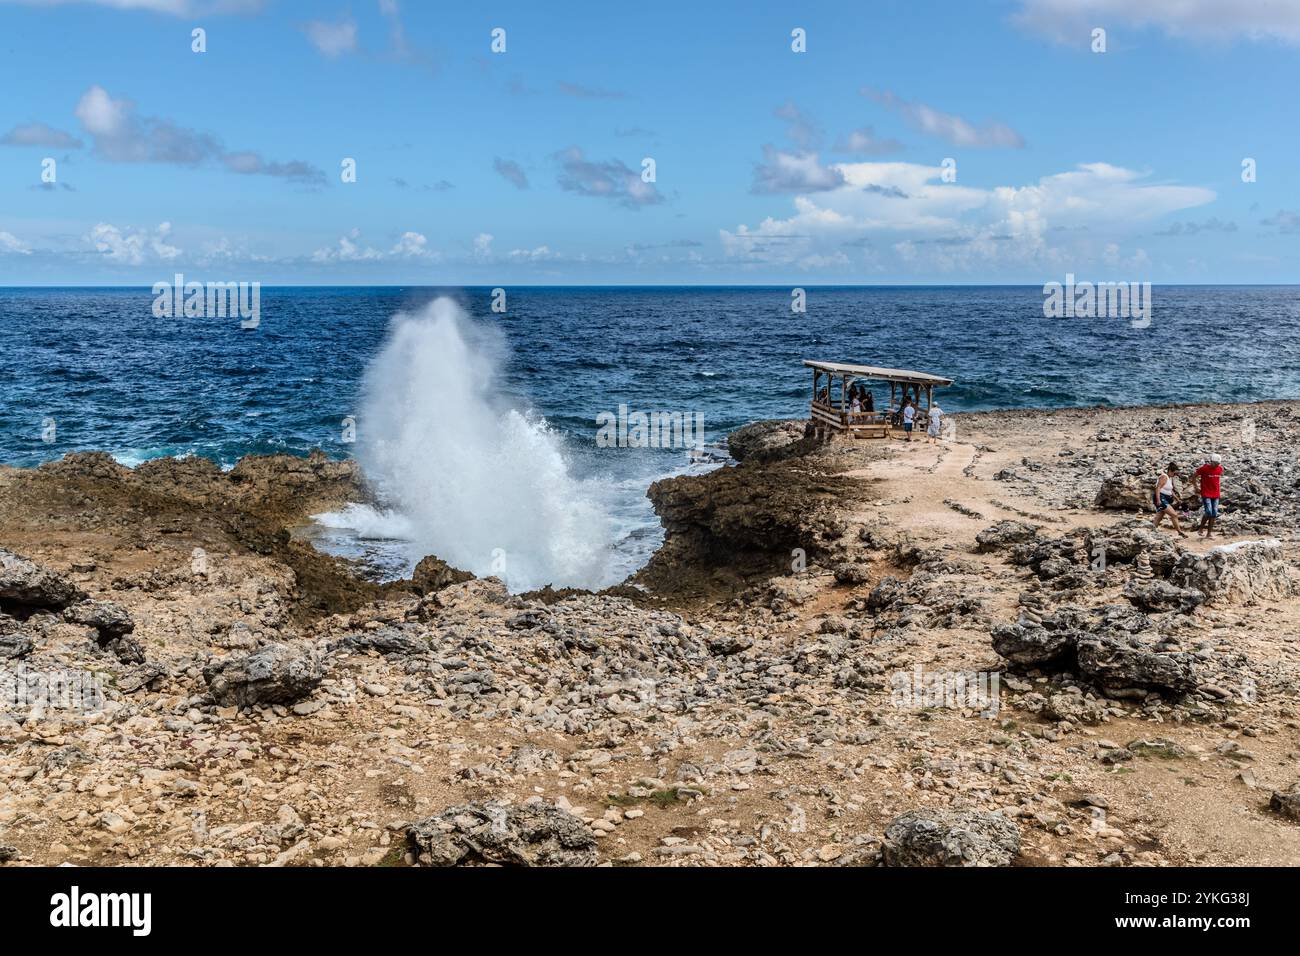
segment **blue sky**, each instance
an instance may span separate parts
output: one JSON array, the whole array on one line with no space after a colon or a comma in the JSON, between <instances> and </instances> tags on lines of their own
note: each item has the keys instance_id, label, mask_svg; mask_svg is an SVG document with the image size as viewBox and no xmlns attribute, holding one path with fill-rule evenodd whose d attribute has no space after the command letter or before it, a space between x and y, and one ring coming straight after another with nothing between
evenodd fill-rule
<instances>
[{"instance_id":1,"label":"blue sky","mask_svg":"<svg viewBox=\"0 0 1300 956\"><path fill-rule=\"evenodd\" d=\"M313 284L782 283L1042 283L1065 278L1167 282L1295 282L1300 236L1300 1L1192 0L882 0L870 3L439 4L376 0L312 3L184 0L0 1L0 284L151 284L183 271L188 279ZM205 29L207 52L191 51L193 28ZM343 159L356 160L356 182L340 181ZM491 52L493 29L505 29L505 53ZM793 29L806 30L806 52L792 51ZM1094 28L1105 29L1106 52L1092 52ZM1242 182L1244 159L1255 160L1256 182ZM655 181L643 181L643 159L654 159ZM53 159L55 182L41 182L45 159ZM955 160L956 181L944 181L943 160Z\"/></svg>"}]
</instances>

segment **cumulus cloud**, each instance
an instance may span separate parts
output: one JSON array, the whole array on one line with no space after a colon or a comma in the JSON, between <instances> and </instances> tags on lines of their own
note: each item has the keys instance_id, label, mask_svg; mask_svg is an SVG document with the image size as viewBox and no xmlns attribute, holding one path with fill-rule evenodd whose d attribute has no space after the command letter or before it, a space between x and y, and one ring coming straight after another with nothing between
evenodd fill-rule
<instances>
[{"instance_id":1,"label":"cumulus cloud","mask_svg":"<svg viewBox=\"0 0 1300 956\"><path fill-rule=\"evenodd\" d=\"M521 191L529 188L528 176L519 164L511 160L507 160L497 157L494 161L494 170Z\"/></svg>"},{"instance_id":2,"label":"cumulus cloud","mask_svg":"<svg viewBox=\"0 0 1300 956\"><path fill-rule=\"evenodd\" d=\"M17 125L0 137L0 144L12 146L36 146L60 149L76 149L82 146L82 141L68 133L38 122Z\"/></svg>"},{"instance_id":3,"label":"cumulus cloud","mask_svg":"<svg viewBox=\"0 0 1300 956\"><path fill-rule=\"evenodd\" d=\"M220 141L213 135L185 128L167 119L139 116L133 102L124 98L114 98L102 87L94 85L83 94L74 111L85 133L90 136L96 154L112 162L144 162L196 166L211 162L219 163L232 172L270 176L310 185L323 185L326 179L322 170L305 161L272 162L251 151L226 152Z\"/></svg>"},{"instance_id":4,"label":"cumulus cloud","mask_svg":"<svg viewBox=\"0 0 1300 956\"><path fill-rule=\"evenodd\" d=\"M334 246L318 249L311 254L311 261L318 263L357 262L403 259L436 259L440 257L435 250L429 248L427 238L418 232L406 231L392 247L386 250L377 249L363 244L359 228L354 228L338 240Z\"/></svg>"},{"instance_id":5,"label":"cumulus cloud","mask_svg":"<svg viewBox=\"0 0 1300 956\"><path fill-rule=\"evenodd\" d=\"M844 177L836 167L821 165L816 153L807 152L797 153L782 151L771 145L763 145L764 162L754 166L754 179L751 191L755 193L798 193L831 190L843 185Z\"/></svg>"},{"instance_id":6,"label":"cumulus cloud","mask_svg":"<svg viewBox=\"0 0 1300 956\"><path fill-rule=\"evenodd\" d=\"M95 225L84 239L107 261L116 264L137 266L149 261L165 262L176 259L182 254L182 250L168 241L172 228L170 222L162 222L153 231L125 230L111 224L102 222Z\"/></svg>"},{"instance_id":7,"label":"cumulus cloud","mask_svg":"<svg viewBox=\"0 0 1300 956\"><path fill-rule=\"evenodd\" d=\"M532 249L515 249L507 253L507 258L513 261L536 262L552 260L558 258L558 254L554 253L548 246L543 245Z\"/></svg>"},{"instance_id":8,"label":"cumulus cloud","mask_svg":"<svg viewBox=\"0 0 1300 956\"><path fill-rule=\"evenodd\" d=\"M1215 193L1205 188L1146 182L1145 174L1104 163L1090 163L1022 185L987 189L942 182L942 167L899 162L858 162L833 166L844 182L836 188L795 195L791 214L719 231L725 253L735 261L753 265L793 264L813 268L815 263L834 264L844 248L887 247L903 262L915 261L925 249L933 264L941 268L972 268L992 263L1068 264L1073 256L1102 254L1087 244L1088 230L1127 231L1148 221L1214 201Z\"/></svg>"},{"instance_id":9,"label":"cumulus cloud","mask_svg":"<svg viewBox=\"0 0 1300 956\"><path fill-rule=\"evenodd\" d=\"M909 125L921 132L937 137L957 146L972 147L998 147L1021 148L1026 144L1020 133L1002 123L994 122L978 125L956 114L944 112L923 103L905 101L892 92L863 88L860 92L885 108L900 114Z\"/></svg>"},{"instance_id":10,"label":"cumulus cloud","mask_svg":"<svg viewBox=\"0 0 1300 956\"><path fill-rule=\"evenodd\" d=\"M1237 0L1143 0L1139 4L1128 0L1020 0L1020 7L1014 16L1015 21L1058 42L1088 46L1092 27L1116 25L1158 29L1171 36L1207 40L1234 38L1277 41L1290 45L1300 44L1300 4L1290 0L1258 0L1248 3Z\"/></svg>"},{"instance_id":11,"label":"cumulus cloud","mask_svg":"<svg viewBox=\"0 0 1300 956\"><path fill-rule=\"evenodd\" d=\"M628 208L635 209L664 201L655 184L643 181L640 173L633 170L620 160L590 161L586 159L582 150L575 146L556 154L562 168L556 180L562 189L587 196L608 199Z\"/></svg>"}]
</instances>

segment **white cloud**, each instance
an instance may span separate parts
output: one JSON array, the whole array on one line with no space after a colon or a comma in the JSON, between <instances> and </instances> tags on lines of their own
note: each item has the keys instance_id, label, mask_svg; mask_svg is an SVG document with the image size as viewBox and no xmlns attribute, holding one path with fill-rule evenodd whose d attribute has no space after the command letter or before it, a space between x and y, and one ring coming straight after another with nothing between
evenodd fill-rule
<instances>
[{"instance_id":1,"label":"white cloud","mask_svg":"<svg viewBox=\"0 0 1300 956\"><path fill-rule=\"evenodd\" d=\"M921 102L908 102L889 91L880 91L864 88L860 92L886 108L899 113L914 128L924 133L938 137L956 146L971 147L1000 147L1021 148L1026 144L1020 133L1002 123L994 122L977 125L959 115L942 111Z\"/></svg>"},{"instance_id":2,"label":"white cloud","mask_svg":"<svg viewBox=\"0 0 1300 956\"><path fill-rule=\"evenodd\" d=\"M573 146L556 154L562 168L556 181L562 189L586 196L609 199L627 208L638 209L642 206L662 203L664 199L653 182L644 181L640 172L632 170L622 160L616 159L601 161L587 160L579 147Z\"/></svg>"},{"instance_id":3,"label":"white cloud","mask_svg":"<svg viewBox=\"0 0 1300 956\"><path fill-rule=\"evenodd\" d=\"M128 122L128 115L131 109L129 102L124 100L114 100L105 89L97 85L93 85L84 93L73 113L81 122L86 131L93 136L110 138L121 136L125 130Z\"/></svg>"},{"instance_id":4,"label":"white cloud","mask_svg":"<svg viewBox=\"0 0 1300 956\"><path fill-rule=\"evenodd\" d=\"M148 261L168 261L178 258L183 251L167 241L172 229L170 222L162 222L153 232L135 231L125 231L111 224L101 222L95 225L85 239L109 262L124 265L141 265Z\"/></svg>"},{"instance_id":5,"label":"white cloud","mask_svg":"<svg viewBox=\"0 0 1300 956\"><path fill-rule=\"evenodd\" d=\"M1022 0L1014 20L1057 41L1086 47L1091 41L1091 29L1097 27L1112 29L1116 26L1154 27L1172 36L1208 40L1240 37L1252 40L1273 40L1293 45L1300 44L1300 3L1290 0L1144 0L1137 3L1130 0Z\"/></svg>"},{"instance_id":6,"label":"white cloud","mask_svg":"<svg viewBox=\"0 0 1300 956\"><path fill-rule=\"evenodd\" d=\"M538 262L552 260L558 258L558 254L552 252L546 244L530 250L526 249L513 249L507 255L509 259L516 261Z\"/></svg>"},{"instance_id":7,"label":"white cloud","mask_svg":"<svg viewBox=\"0 0 1300 956\"><path fill-rule=\"evenodd\" d=\"M113 97L101 86L93 85L83 94L74 111L84 130L92 139L95 152L107 160L126 163L147 162L197 166L211 162L219 162L232 172L271 176L313 186L324 185L324 172L305 161L271 162L252 151L227 152L215 136L183 127L168 119L139 116L130 99Z\"/></svg>"},{"instance_id":8,"label":"white cloud","mask_svg":"<svg viewBox=\"0 0 1300 956\"><path fill-rule=\"evenodd\" d=\"M473 243L473 256L478 259L484 259L489 258L492 254L491 245L495 236L487 233L481 233L474 238Z\"/></svg>"},{"instance_id":9,"label":"white cloud","mask_svg":"<svg viewBox=\"0 0 1300 956\"><path fill-rule=\"evenodd\" d=\"M397 242L387 252L362 244L360 229L354 228L340 238L334 246L318 249L311 254L311 261L319 263L376 261L396 259L439 259L438 253L428 247L427 237L417 232L411 231L404 232Z\"/></svg>"},{"instance_id":10,"label":"white cloud","mask_svg":"<svg viewBox=\"0 0 1300 956\"><path fill-rule=\"evenodd\" d=\"M0 231L0 254L15 254L28 255L31 251L29 247L11 233L4 231Z\"/></svg>"},{"instance_id":11,"label":"white cloud","mask_svg":"<svg viewBox=\"0 0 1300 956\"><path fill-rule=\"evenodd\" d=\"M320 20L309 21L303 29L310 42L325 56L334 57L353 52L357 49L357 25L349 17L337 23Z\"/></svg>"},{"instance_id":12,"label":"white cloud","mask_svg":"<svg viewBox=\"0 0 1300 956\"><path fill-rule=\"evenodd\" d=\"M903 144L893 138L881 139L876 136L872 127L866 126L851 131L837 141L834 148L837 152L861 155L877 155L899 151L903 148Z\"/></svg>"},{"instance_id":13,"label":"white cloud","mask_svg":"<svg viewBox=\"0 0 1300 956\"><path fill-rule=\"evenodd\" d=\"M1091 234L1104 231L1120 236L1168 214L1214 201L1215 193L1205 188L1146 182L1144 174L1103 163L1092 163L1021 186L977 188L942 181L942 167L899 162L860 162L834 165L844 184L834 189L794 196L792 213L784 218L769 216L753 227L743 224L719 232L726 256L750 266L793 264L815 269L835 265L848 249L860 250L854 255L878 255L869 245L891 250L904 264L925 258L939 269L972 269L995 263L1051 264L1104 257ZM1122 262L1128 265L1141 264L1136 257Z\"/></svg>"},{"instance_id":14,"label":"white cloud","mask_svg":"<svg viewBox=\"0 0 1300 956\"><path fill-rule=\"evenodd\" d=\"M207 15L258 11L263 6L263 0L0 0L0 4L6 2L50 8L75 4L93 5L126 11L144 11L178 16Z\"/></svg>"},{"instance_id":15,"label":"white cloud","mask_svg":"<svg viewBox=\"0 0 1300 956\"><path fill-rule=\"evenodd\" d=\"M390 254L397 257L410 258L430 258L436 256L435 251L428 248L427 238L422 234L412 231L406 231L391 250Z\"/></svg>"},{"instance_id":16,"label":"white cloud","mask_svg":"<svg viewBox=\"0 0 1300 956\"><path fill-rule=\"evenodd\" d=\"M191 12L192 4L187 0L11 0L30 6L57 7L75 2L79 2L123 10L140 10L181 16Z\"/></svg>"},{"instance_id":17,"label":"white cloud","mask_svg":"<svg viewBox=\"0 0 1300 956\"><path fill-rule=\"evenodd\" d=\"M793 153L782 151L770 145L763 145L764 162L754 166L754 179L751 191L755 193L782 193L809 192L835 189L845 183L842 173L834 167L821 165L816 153Z\"/></svg>"},{"instance_id":18,"label":"white cloud","mask_svg":"<svg viewBox=\"0 0 1300 956\"><path fill-rule=\"evenodd\" d=\"M14 146L38 146L61 149L74 149L82 147L82 142L66 132L38 122L17 125L0 137L0 144Z\"/></svg>"}]
</instances>

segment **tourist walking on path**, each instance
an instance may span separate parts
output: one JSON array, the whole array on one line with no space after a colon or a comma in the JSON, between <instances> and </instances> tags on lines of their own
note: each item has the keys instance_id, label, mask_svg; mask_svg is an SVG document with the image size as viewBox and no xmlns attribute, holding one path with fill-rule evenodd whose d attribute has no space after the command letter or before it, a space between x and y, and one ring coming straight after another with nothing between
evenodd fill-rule
<instances>
[{"instance_id":1,"label":"tourist walking on path","mask_svg":"<svg viewBox=\"0 0 1300 956\"><path fill-rule=\"evenodd\" d=\"M943 410L938 406L934 404L929 411L929 419L927 428L928 444L934 444L941 434Z\"/></svg>"},{"instance_id":2,"label":"tourist walking on path","mask_svg":"<svg viewBox=\"0 0 1300 956\"><path fill-rule=\"evenodd\" d=\"M1153 529L1158 529L1165 517L1169 518L1174 530L1182 537L1188 536L1180 527L1175 506L1177 498L1176 478L1179 470L1177 464L1170 463L1165 472L1160 475L1156 483L1153 499L1157 512L1153 525Z\"/></svg>"},{"instance_id":3,"label":"tourist walking on path","mask_svg":"<svg viewBox=\"0 0 1300 956\"><path fill-rule=\"evenodd\" d=\"M1207 539L1212 538L1215 524L1219 515L1220 493L1220 481L1225 470L1221 463L1221 455L1213 454L1208 462L1196 469L1195 473L1200 481L1200 492L1203 513L1197 532L1205 535Z\"/></svg>"}]
</instances>

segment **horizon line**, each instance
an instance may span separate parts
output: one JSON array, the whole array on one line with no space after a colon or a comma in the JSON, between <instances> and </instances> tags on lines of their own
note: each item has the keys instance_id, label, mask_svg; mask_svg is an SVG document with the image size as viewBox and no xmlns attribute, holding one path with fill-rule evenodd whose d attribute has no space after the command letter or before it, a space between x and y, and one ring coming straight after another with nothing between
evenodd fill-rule
<instances>
[{"instance_id":1,"label":"horizon line","mask_svg":"<svg viewBox=\"0 0 1300 956\"><path fill-rule=\"evenodd\" d=\"M785 289L791 288L840 289L967 288L1040 288L1040 283L1018 282L990 283L771 283L485 283L438 283L434 284L402 283L265 283L258 280L214 280L205 282L243 282L273 289L298 288L329 289L455 289L509 287L518 288L585 289ZM0 291L50 289L152 290L154 283L121 283L117 284L46 284L30 285L0 284ZM1258 287L1281 288L1300 287L1300 280L1290 282L1150 282L1153 288L1185 287L1198 288L1247 288ZM1081 280L1093 284L1108 280Z\"/></svg>"}]
</instances>

